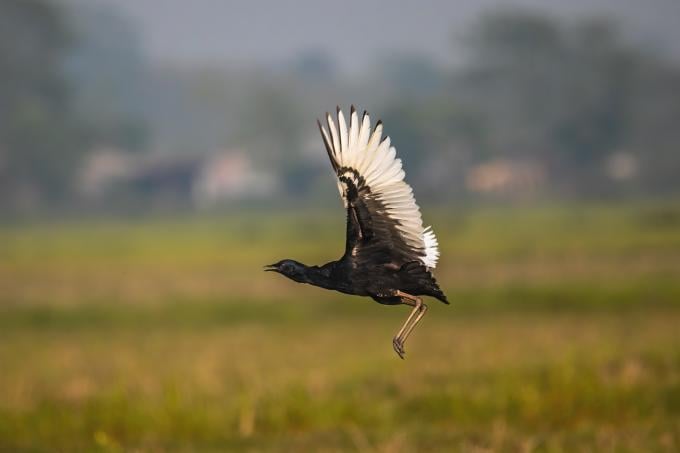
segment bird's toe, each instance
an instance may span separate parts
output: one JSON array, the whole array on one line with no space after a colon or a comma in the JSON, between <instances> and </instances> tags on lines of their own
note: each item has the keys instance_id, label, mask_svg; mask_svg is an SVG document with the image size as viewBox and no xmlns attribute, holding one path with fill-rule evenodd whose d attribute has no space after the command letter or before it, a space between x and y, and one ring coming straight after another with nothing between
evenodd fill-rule
<instances>
[{"instance_id":1,"label":"bird's toe","mask_svg":"<svg viewBox=\"0 0 680 453\"><path fill-rule=\"evenodd\" d=\"M402 341L398 338L394 338L393 341L393 347L395 351L399 356L402 359L404 359L405 350Z\"/></svg>"}]
</instances>

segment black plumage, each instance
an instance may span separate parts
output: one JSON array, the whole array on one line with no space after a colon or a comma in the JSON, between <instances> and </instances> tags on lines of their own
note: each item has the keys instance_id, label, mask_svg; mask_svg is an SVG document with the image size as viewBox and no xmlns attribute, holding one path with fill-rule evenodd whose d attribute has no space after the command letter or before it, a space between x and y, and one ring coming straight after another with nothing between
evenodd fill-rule
<instances>
[{"instance_id":1,"label":"black plumage","mask_svg":"<svg viewBox=\"0 0 680 453\"><path fill-rule=\"evenodd\" d=\"M338 180L338 184L347 212L345 252L340 259L320 266L310 266L288 259L266 266L265 270L278 272L295 281L354 295L367 296L382 304L391 305L405 304L413 307L411 314L393 340L393 347L400 357L404 357L404 341L428 309L419 296L430 296L448 304L447 299L430 271L435 267L439 255L436 237L429 227L423 228L421 217L410 187L404 181L404 172L388 137L382 138L382 123L378 122L371 131L369 116L365 111L360 123L355 108L351 108L349 129L340 108L337 114L338 128L330 114L326 116L328 130L318 123L325 147Z\"/></svg>"}]
</instances>

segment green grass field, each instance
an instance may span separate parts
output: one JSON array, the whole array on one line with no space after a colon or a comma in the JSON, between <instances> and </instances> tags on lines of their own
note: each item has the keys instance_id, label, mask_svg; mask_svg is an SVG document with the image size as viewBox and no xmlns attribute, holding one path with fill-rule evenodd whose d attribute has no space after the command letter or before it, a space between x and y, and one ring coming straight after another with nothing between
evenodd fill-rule
<instances>
[{"instance_id":1,"label":"green grass field","mask_svg":"<svg viewBox=\"0 0 680 453\"><path fill-rule=\"evenodd\" d=\"M338 257L344 245L344 217L340 209L327 214L303 210L298 216L239 212L221 217L57 222L40 225L7 225L0 227L0 451L348 451L377 452L456 451L677 451L680 447L680 209L677 203L619 206L578 205L551 207L488 208L425 211L442 244L442 261L436 275L449 296L451 307L430 300L430 311L407 344L405 362L392 351L391 338L409 312L406 307L384 307L371 301L299 285L262 271L262 265L288 257L315 264Z\"/></svg>"}]
</instances>

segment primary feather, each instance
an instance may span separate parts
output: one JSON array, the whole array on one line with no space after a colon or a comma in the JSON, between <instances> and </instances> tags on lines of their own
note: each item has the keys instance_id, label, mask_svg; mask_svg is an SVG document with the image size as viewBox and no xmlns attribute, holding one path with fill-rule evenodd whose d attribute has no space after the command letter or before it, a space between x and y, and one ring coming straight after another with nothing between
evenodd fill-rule
<instances>
[{"instance_id":1,"label":"primary feather","mask_svg":"<svg viewBox=\"0 0 680 453\"><path fill-rule=\"evenodd\" d=\"M435 268L439 257L438 242L431 227L424 228L419 207L416 203L412 189L404 180L405 175L400 158L396 158L396 150L391 144L389 137L382 137L383 126L380 120L372 131L369 116L365 111L360 121L356 111L352 106L348 125L342 112L338 107L336 119L326 114L326 128L319 121L319 126L325 146L338 180L338 187L345 206L348 210L348 225L347 252L359 257L371 255L373 260L380 255L385 263L400 265L413 261L419 261L429 269Z\"/></svg>"}]
</instances>

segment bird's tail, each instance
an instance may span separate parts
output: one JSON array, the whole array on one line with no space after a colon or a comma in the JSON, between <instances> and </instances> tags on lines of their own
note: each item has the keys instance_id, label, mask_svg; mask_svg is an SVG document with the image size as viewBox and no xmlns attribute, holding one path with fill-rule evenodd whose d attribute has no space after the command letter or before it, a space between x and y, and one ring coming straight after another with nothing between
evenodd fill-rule
<instances>
[{"instance_id":1,"label":"bird's tail","mask_svg":"<svg viewBox=\"0 0 680 453\"><path fill-rule=\"evenodd\" d=\"M446 296L439 286L434 277L432 277L432 293L428 294L446 304L450 304Z\"/></svg>"},{"instance_id":2,"label":"bird's tail","mask_svg":"<svg viewBox=\"0 0 680 453\"><path fill-rule=\"evenodd\" d=\"M443 291L439 288L439 287L435 280L434 287L435 285L435 290L432 295L434 297L442 302L446 304L450 304L446 296Z\"/></svg>"},{"instance_id":3,"label":"bird's tail","mask_svg":"<svg viewBox=\"0 0 680 453\"><path fill-rule=\"evenodd\" d=\"M437 299L446 304L449 304L446 296L439 286L436 280L428 268L423 265L421 261L412 261L403 265L399 272L405 272L409 274L410 280L414 280L417 281L418 285L421 289L425 289L424 293Z\"/></svg>"}]
</instances>

